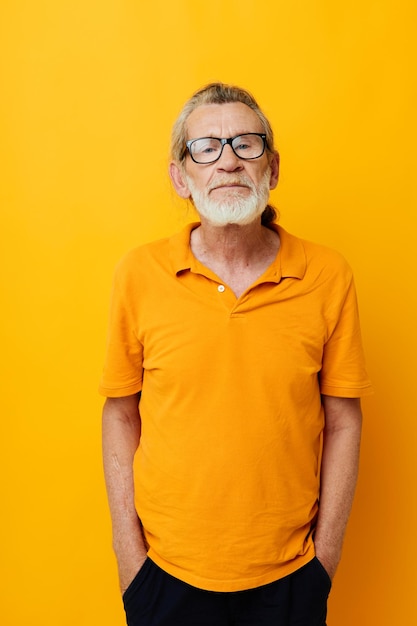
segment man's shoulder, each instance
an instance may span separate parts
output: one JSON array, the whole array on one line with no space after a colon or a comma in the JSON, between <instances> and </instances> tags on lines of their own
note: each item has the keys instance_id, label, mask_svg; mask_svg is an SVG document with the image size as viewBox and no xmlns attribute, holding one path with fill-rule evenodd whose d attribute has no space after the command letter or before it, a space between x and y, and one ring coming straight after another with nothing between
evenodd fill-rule
<instances>
[{"instance_id":1,"label":"man's shoulder","mask_svg":"<svg viewBox=\"0 0 417 626\"><path fill-rule=\"evenodd\" d=\"M141 244L129 250L122 256L117 265L117 267L127 268L133 265L134 267L139 262L147 258L153 258L158 259L163 258L164 253L169 249L169 245L170 237L166 237Z\"/></svg>"},{"instance_id":2,"label":"man's shoulder","mask_svg":"<svg viewBox=\"0 0 417 626\"><path fill-rule=\"evenodd\" d=\"M279 230L282 244L299 256L303 255L305 259L306 269L306 274L318 274L332 276L343 276L348 280L350 280L352 273L351 267L349 263L341 252L327 245L301 237L289 233L280 226Z\"/></svg>"},{"instance_id":3,"label":"man's shoulder","mask_svg":"<svg viewBox=\"0 0 417 626\"><path fill-rule=\"evenodd\" d=\"M296 237L302 244L306 252L306 255L310 258L321 258L324 260L332 260L343 265L348 263L346 259L342 253L336 249L326 244L308 239L300 237ZM294 235L290 235L290 236L294 237Z\"/></svg>"},{"instance_id":4,"label":"man's shoulder","mask_svg":"<svg viewBox=\"0 0 417 626\"><path fill-rule=\"evenodd\" d=\"M307 239L302 239L303 244L309 259L317 259L317 261L327 264L335 265L346 269L349 267L349 263L341 252L327 245L320 243L311 241Z\"/></svg>"},{"instance_id":5,"label":"man's shoulder","mask_svg":"<svg viewBox=\"0 0 417 626\"><path fill-rule=\"evenodd\" d=\"M133 248L123 255L116 265L115 273L117 277L126 277L133 276L137 278L149 277L157 268L170 270L174 268L174 261L178 253L182 255L186 255L189 242L189 235L192 225L188 225L180 231L166 237L147 242Z\"/></svg>"}]
</instances>

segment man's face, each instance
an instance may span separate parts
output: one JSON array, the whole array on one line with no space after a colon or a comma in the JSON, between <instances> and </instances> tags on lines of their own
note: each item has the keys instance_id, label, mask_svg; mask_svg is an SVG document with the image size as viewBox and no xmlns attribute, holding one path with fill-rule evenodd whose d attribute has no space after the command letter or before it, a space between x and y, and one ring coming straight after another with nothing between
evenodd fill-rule
<instances>
[{"instance_id":1,"label":"man's face","mask_svg":"<svg viewBox=\"0 0 417 626\"><path fill-rule=\"evenodd\" d=\"M219 161L208 164L197 164L187 154L182 172L178 171L182 179L183 186L180 190L176 187L182 197L191 197L201 217L206 219L216 225L221 226L231 223L240 224L250 223L260 216L268 201L269 189L276 187L278 176L278 165L277 156L265 151L262 156L253 160L243 160L235 155L230 145L225 145ZM206 137L228 138L247 133L263 133L264 129L256 113L243 103L227 103L229 104L200 106L191 113L187 121L187 139Z\"/></svg>"}]
</instances>

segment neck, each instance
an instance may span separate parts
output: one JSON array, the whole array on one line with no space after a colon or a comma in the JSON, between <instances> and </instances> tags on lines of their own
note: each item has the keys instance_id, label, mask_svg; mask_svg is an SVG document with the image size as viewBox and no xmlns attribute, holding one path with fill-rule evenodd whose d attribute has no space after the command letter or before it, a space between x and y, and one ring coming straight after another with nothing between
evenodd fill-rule
<instances>
[{"instance_id":1,"label":"neck","mask_svg":"<svg viewBox=\"0 0 417 626\"><path fill-rule=\"evenodd\" d=\"M240 225L230 224L223 227L214 226L206 220L201 219L201 226L192 232L191 243L191 248L198 258L211 257L215 258L219 261L223 261L236 266L249 264L258 258L260 254L264 255L266 250L277 251L279 244L279 237L274 230L262 226L259 219L248 225Z\"/></svg>"}]
</instances>

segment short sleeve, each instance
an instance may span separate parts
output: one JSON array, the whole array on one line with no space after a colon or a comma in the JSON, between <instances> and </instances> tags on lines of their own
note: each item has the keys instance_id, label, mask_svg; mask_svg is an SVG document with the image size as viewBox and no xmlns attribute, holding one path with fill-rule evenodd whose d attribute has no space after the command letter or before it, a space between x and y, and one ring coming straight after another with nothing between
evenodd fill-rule
<instances>
[{"instance_id":1,"label":"short sleeve","mask_svg":"<svg viewBox=\"0 0 417 626\"><path fill-rule=\"evenodd\" d=\"M105 362L99 388L100 393L108 397L122 397L134 394L141 390L143 371L142 361L143 357L143 347L137 336L135 316L132 306L132 296L129 292L129 282L122 265L117 268L114 278L111 296L109 321Z\"/></svg>"},{"instance_id":2,"label":"short sleeve","mask_svg":"<svg viewBox=\"0 0 417 626\"><path fill-rule=\"evenodd\" d=\"M372 394L372 388L366 370L362 344L356 292L353 277L349 277L344 297L333 311L333 319L330 334L324 346L322 369L320 375L320 389L322 394L339 397L355 398Z\"/></svg>"}]
</instances>

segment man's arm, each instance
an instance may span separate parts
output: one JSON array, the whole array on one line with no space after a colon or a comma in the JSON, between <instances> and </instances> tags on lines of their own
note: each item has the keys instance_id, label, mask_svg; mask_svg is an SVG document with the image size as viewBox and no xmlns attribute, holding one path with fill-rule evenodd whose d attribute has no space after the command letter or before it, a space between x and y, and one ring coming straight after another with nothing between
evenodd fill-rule
<instances>
[{"instance_id":1,"label":"man's arm","mask_svg":"<svg viewBox=\"0 0 417 626\"><path fill-rule=\"evenodd\" d=\"M141 426L138 406L139 394L120 398L108 398L104 406L102 431L103 441L103 455L104 471L113 530L113 546L118 563L120 586L123 594L145 560L147 552L143 537L140 521L137 515L134 502L133 458L139 443Z\"/></svg>"},{"instance_id":2,"label":"man's arm","mask_svg":"<svg viewBox=\"0 0 417 626\"><path fill-rule=\"evenodd\" d=\"M315 543L316 555L332 579L334 575L341 556L344 535L352 504L357 480L362 417L359 398L338 398L324 395L322 399L325 413L325 427L324 431L319 510L315 535Z\"/></svg>"}]
</instances>

